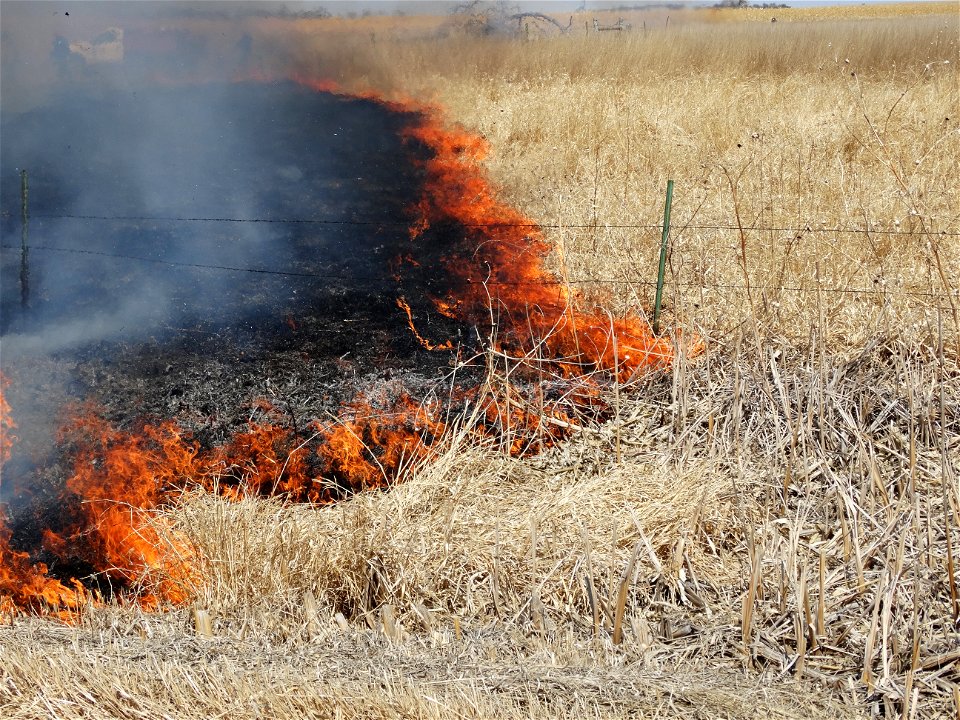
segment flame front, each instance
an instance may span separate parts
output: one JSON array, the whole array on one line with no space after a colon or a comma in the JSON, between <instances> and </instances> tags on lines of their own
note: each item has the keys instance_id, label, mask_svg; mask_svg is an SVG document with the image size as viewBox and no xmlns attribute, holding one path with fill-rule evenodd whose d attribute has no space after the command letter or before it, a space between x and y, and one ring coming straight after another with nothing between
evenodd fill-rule
<instances>
[{"instance_id":1,"label":"flame front","mask_svg":"<svg viewBox=\"0 0 960 720\"><path fill-rule=\"evenodd\" d=\"M306 438L276 423L251 424L224 445L204 451L172 421L142 422L134 430L119 430L101 417L93 406L78 408L73 419L61 430L61 441L73 457L73 470L66 482L63 502L76 509L76 520L64 531L44 531L43 549L66 562L82 561L120 586L136 590L140 603L148 608L185 602L200 579L190 545L154 511L190 487L202 487L235 499L248 495L283 495L295 501L320 503L333 501L347 493L384 486L405 467L425 456L433 439L443 431L443 424L431 418L429 411L404 394L391 407L375 409L365 398L352 402L341 418L324 426L315 424ZM85 593L75 579L70 587L49 576L46 564L32 562L28 553L13 550L4 516L0 513L0 608L76 609Z\"/></svg>"},{"instance_id":2,"label":"flame front","mask_svg":"<svg viewBox=\"0 0 960 720\"><path fill-rule=\"evenodd\" d=\"M46 575L48 571L46 564L33 562L28 553L17 551L11 547L12 534L7 525L6 514L0 506L0 612L9 612L15 609L53 609L70 612L81 605L85 594L79 582L73 581L73 589ZM9 432L17 427L3 392L11 382L0 373L0 478L5 464L10 457L12 447L17 438Z\"/></svg>"},{"instance_id":3,"label":"flame front","mask_svg":"<svg viewBox=\"0 0 960 720\"><path fill-rule=\"evenodd\" d=\"M452 279L444 295L431 298L440 314L480 326L489 326L491 315L497 318L496 334L499 348L521 357L533 352L548 360L565 375L579 375L594 369L614 372L624 381L641 370L668 366L674 355L673 343L667 338L657 338L641 318L613 319L601 313L577 311L569 289L546 270L545 260L551 248L539 227L516 210L497 200L480 164L489 150L485 141L466 132L445 128L432 112L423 113L421 122L408 128L406 135L431 149L433 157L426 162L426 183L411 226L412 257L418 258L417 269L427 267ZM427 266L417 242L427 246L437 241L442 242L433 264ZM439 241L432 238L433 229L439 229Z\"/></svg>"},{"instance_id":4,"label":"flame front","mask_svg":"<svg viewBox=\"0 0 960 720\"><path fill-rule=\"evenodd\" d=\"M144 425L135 432L119 432L88 407L62 430L62 440L74 449L73 471L66 483L66 490L80 500L78 522L65 533L45 533L44 548L62 558L79 558L114 580L139 587L146 604L155 605L161 600L177 603L185 600L192 581L192 559L189 547L152 512L165 501L171 491L181 488L195 476L203 472L196 445L185 440L174 422L168 421L155 425Z\"/></svg>"}]
</instances>

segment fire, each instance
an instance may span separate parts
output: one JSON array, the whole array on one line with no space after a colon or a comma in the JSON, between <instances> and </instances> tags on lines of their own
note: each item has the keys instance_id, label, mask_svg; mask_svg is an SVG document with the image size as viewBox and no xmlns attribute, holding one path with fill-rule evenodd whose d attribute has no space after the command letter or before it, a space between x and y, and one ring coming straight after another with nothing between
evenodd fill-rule
<instances>
[{"instance_id":1,"label":"fire","mask_svg":"<svg viewBox=\"0 0 960 720\"><path fill-rule=\"evenodd\" d=\"M9 459L13 445L18 438L10 432L17 427L12 417L11 409L4 397L4 389L9 386L10 381L0 372L0 471L2 471L2 465ZM0 485L2 485L2 474L0 474Z\"/></svg>"},{"instance_id":2,"label":"fire","mask_svg":"<svg viewBox=\"0 0 960 720\"><path fill-rule=\"evenodd\" d=\"M82 561L120 586L138 589L140 603L147 608L186 602L199 579L189 544L152 511L175 500L184 489L200 486L234 499L247 495L282 495L297 502L331 502L347 493L384 486L413 463L424 458L444 427L425 406L402 394L394 400L380 398L377 409L366 397L351 402L337 422L313 425L307 439L274 422L252 423L223 446L204 451L172 421L142 422L131 430L118 430L89 406L78 408L73 419L61 430L61 441L73 456L73 470L66 482L64 501L76 508L76 521L63 531L44 531L43 549L66 562ZM11 534L0 513L0 610L18 608L76 609L84 596L83 587L73 579L74 590L48 575L47 565L31 562L29 554L10 548Z\"/></svg>"},{"instance_id":3,"label":"fire","mask_svg":"<svg viewBox=\"0 0 960 720\"><path fill-rule=\"evenodd\" d=\"M12 534L7 525L7 517L0 506L0 612L9 612L16 608L75 610L82 604L85 593L82 586L74 580L72 589L55 579L48 578L46 564L32 562L28 553L13 550L10 543ZM17 438L10 433L16 426L11 414L11 408L4 398L3 391L11 382L0 373L0 470L10 456L12 447Z\"/></svg>"},{"instance_id":4,"label":"fire","mask_svg":"<svg viewBox=\"0 0 960 720\"><path fill-rule=\"evenodd\" d=\"M551 247L536 223L497 199L479 164L490 150L485 141L466 132L444 127L430 112L424 112L419 122L408 127L406 135L430 149L433 157L425 162L426 180L421 199L416 206L410 232L412 247L425 246L410 254L421 259L416 271L428 265L422 259L425 250L436 252L430 271L448 278L445 294L431 298L440 313L482 327L490 325L491 313L499 319L496 329L499 348L519 356L536 349L539 355L552 361L566 375L579 375L594 369L616 373L622 381L645 369L665 367L672 361L675 352L670 339L656 337L640 318L612 319L602 313L575 311L576 298L547 271L545 261Z\"/></svg>"},{"instance_id":5,"label":"fire","mask_svg":"<svg viewBox=\"0 0 960 720\"><path fill-rule=\"evenodd\" d=\"M397 299L397 304L405 313L407 317L407 324L414 336L423 347L428 350L448 350L453 349L453 345L452 341L448 340L443 343L439 344L432 343L421 335L415 327L411 308L404 298L401 297Z\"/></svg>"},{"instance_id":6,"label":"fire","mask_svg":"<svg viewBox=\"0 0 960 720\"><path fill-rule=\"evenodd\" d=\"M534 221L499 200L481 164L491 150L486 140L467 131L446 126L441 107L398 95L388 99L372 89L347 91L332 80L293 75L290 79L314 90L370 100L412 118L404 133L407 140L427 148L431 156L424 164L426 176L420 199L411 210L410 250L397 259L401 277L405 268L417 279L426 271L446 291L429 299L443 316L486 328L493 313L497 321L498 348L522 355L533 350L552 361L566 376L579 376L593 369L613 373L623 382L645 370L669 367L676 354L671 338L655 336L647 322L637 316L613 319L601 312L576 310L577 298L545 266L552 246ZM430 343L416 331L408 304L401 299L400 306L408 315L410 330L427 349L453 349L453 342ZM683 339L685 353L693 357L705 349L699 339Z\"/></svg>"},{"instance_id":7,"label":"fire","mask_svg":"<svg viewBox=\"0 0 960 720\"><path fill-rule=\"evenodd\" d=\"M7 613L19 608L66 610L70 611L75 610L83 604L86 593L82 585L77 581L73 581L71 589L58 580L47 577L48 568L44 563L32 563L28 553L16 551L10 547L11 531L7 528L5 515L0 511L0 612Z\"/></svg>"},{"instance_id":8,"label":"fire","mask_svg":"<svg viewBox=\"0 0 960 720\"><path fill-rule=\"evenodd\" d=\"M66 482L66 490L80 500L78 523L62 533L47 532L44 541L45 548L60 557L82 559L115 581L144 586L151 605L159 598L176 603L185 600L192 581L191 550L151 512L163 503L171 491L181 488L204 469L197 461L197 445L185 440L174 422L168 421L155 425L144 424L134 432L119 431L87 408L62 430L63 441L74 448L73 472Z\"/></svg>"},{"instance_id":9,"label":"fire","mask_svg":"<svg viewBox=\"0 0 960 720\"><path fill-rule=\"evenodd\" d=\"M374 409L366 399L360 397L348 406L345 417L328 429L319 450L327 475L345 480L353 491L385 486L398 477L403 469L425 458L433 441L443 433L446 425L435 417L428 406L416 403L407 394L403 394L386 409Z\"/></svg>"},{"instance_id":10,"label":"fire","mask_svg":"<svg viewBox=\"0 0 960 720\"><path fill-rule=\"evenodd\" d=\"M207 488L217 488L228 496L237 498L246 495L270 495L283 494L297 501L316 501L320 499L311 490L312 481L307 460L307 449L291 429L272 423L250 423L246 431L238 433L224 446L201 460L203 467L198 473L207 479Z\"/></svg>"},{"instance_id":11,"label":"fire","mask_svg":"<svg viewBox=\"0 0 960 720\"><path fill-rule=\"evenodd\" d=\"M668 367L676 351L670 339L656 337L638 316L618 319L597 311L578 309L578 298L546 270L551 244L532 220L499 201L480 164L490 148L482 138L443 125L438 109L406 100L386 101L372 94L361 94L411 118L403 138L424 160L425 181L418 201L410 209L409 244L393 262L399 288L425 294L425 300L443 317L472 327L485 339L486 379L478 386L461 385L451 390L451 401L475 409L477 435L497 438L514 455L550 446L576 425L570 409L604 415L604 383L629 380L645 370ZM132 589L145 607L186 602L201 581L190 545L154 511L175 502L183 490L198 486L230 498L281 495L294 502L327 503L359 491L389 486L408 468L426 459L447 426L440 404L419 401L406 391L363 393L342 408L339 417L294 430L265 402L259 406L265 421L250 424L220 446L205 449L173 420L139 420L127 430L108 423L92 406L78 408L61 433L61 444L73 462L61 499L74 510L68 527L44 533L43 550L64 562L80 561L124 588ZM83 587L76 579L67 584L48 575L48 567L11 547L12 535L0 513L0 609L46 607L71 611L80 607ZM428 339L417 328L410 304L401 293L396 301L414 338L428 351L451 351L459 345L452 338ZM0 464L10 456L16 426L1 391L9 383L0 376ZM298 79L318 91L342 93L332 82ZM296 318L285 318L292 332L298 329Z\"/></svg>"}]
</instances>

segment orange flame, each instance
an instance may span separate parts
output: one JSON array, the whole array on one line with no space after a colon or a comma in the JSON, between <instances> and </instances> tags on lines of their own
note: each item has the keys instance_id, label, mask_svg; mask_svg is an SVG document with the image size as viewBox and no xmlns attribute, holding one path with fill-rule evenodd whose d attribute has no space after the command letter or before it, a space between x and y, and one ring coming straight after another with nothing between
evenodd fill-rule
<instances>
[{"instance_id":1,"label":"orange flame","mask_svg":"<svg viewBox=\"0 0 960 720\"><path fill-rule=\"evenodd\" d=\"M2 470L2 466L10 457L13 444L17 441L17 437L10 432L17 427L12 417L11 409L4 397L4 389L10 385L10 381L0 372L0 470ZM0 474L0 484L2 484L2 474Z\"/></svg>"},{"instance_id":2,"label":"orange flame","mask_svg":"<svg viewBox=\"0 0 960 720\"><path fill-rule=\"evenodd\" d=\"M521 356L533 352L553 361L562 375L577 376L594 369L613 373L623 382L648 369L666 368L674 360L675 348L670 338L655 336L647 322L636 316L614 320L604 313L574 310L577 298L546 269L545 261L551 246L536 223L499 200L481 165L490 150L486 140L465 130L445 126L441 107L397 95L389 100L373 89L345 91L336 81L293 74L289 79L317 91L366 99L411 116L410 124L403 132L406 138L427 148L433 156L424 163L426 176L421 198L411 210L413 216L410 227L411 251L397 260L399 266L422 267L423 246L417 244L435 227L456 226L458 233L444 233L442 251L434 262L451 281L446 295L430 298L442 315L483 327L490 322L491 308L499 320L497 347ZM408 305L401 299L400 306L408 314L410 330L426 349L453 349L453 342L430 343L416 331ZM685 352L691 357L703 351L702 343L695 339L686 343Z\"/></svg>"},{"instance_id":3,"label":"orange flame","mask_svg":"<svg viewBox=\"0 0 960 720\"><path fill-rule=\"evenodd\" d=\"M206 479L204 483L209 489L217 489L230 497L236 498L246 495L273 495L282 494L296 501L318 502L322 500L320 486L313 482L309 461L307 443L302 443L293 430L274 423L250 423L246 432L238 433L224 446L201 458L202 469L199 474Z\"/></svg>"},{"instance_id":4,"label":"orange flame","mask_svg":"<svg viewBox=\"0 0 960 720\"><path fill-rule=\"evenodd\" d=\"M78 581L73 581L74 589L69 588L58 580L47 577L48 568L45 564L31 562L29 555L12 549L10 545L11 533L7 527L5 515L0 511L0 612L10 612L16 608L40 610L74 610L80 607L84 601L85 591Z\"/></svg>"},{"instance_id":5,"label":"orange flame","mask_svg":"<svg viewBox=\"0 0 960 720\"><path fill-rule=\"evenodd\" d=\"M147 587L146 604L156 604L161 599L175 603L184 601L193 579L191 552L185 541L178 540L176 534L150 512L165 501L170 491L182 487L203 470L197 462L198 449L195 444L185 440L174 422L169 421L156 425L144 425L135 432L120 432L89 409L77 416L62 432L63 440L75 448L73 472L66 482L66 489L80 499L80 522L65 536L48 532L44 539L45 548L64 558L82 547L83 559L110 578Z\"/></svg>"},{"instance_id":6,"label":"orange flame","mask_svg":"<svg viewBox=\"0 0 960 720\"><path fill-rule=\"evenodd\" d=\"M401 297L397 299L397 304L405 313L407 317L407 324L414 336L423 347L428 350L448 350L453 349L453 344L450 339L440 344L433 343L422 336L415 327L411 308L404 298Z\"/></svg>"},{"instance_id":7,"label":"orange flame","mask_svg":"<svg viewBox=\"0 0 960 720\"><path fill-rule=\"evenodd\" d=\"M353 491L385 486L397 478L403 470L426 456L434 439L444 432L444 423L434 417L429 408L412 400L408 395L402 394L387 409L375 410L365 398L359 398L348 406L341 420L326 430L324 440L318 451L328 475L347 482Z\"/></svg>"},{"instance_id":8,"label":"orange flame","mask_svg":"<svg viewBox=\"0 0 960 720\"><path fill-rule=\"evenodd\" d=\"M9 612L16 608L31 608L37 610L55 609L73 611L81 605L85 595L82 585L75 581L73 590L56 579L47 577L48 568L44 563L32 563L29 554L14 550L10 544L12 534L7 525L6 515L0 507L0 612ZM10 408L3 395L3 390L10 385L10 380L0 374L0 470L10 456L12 447L17 438L9 432L16 427Z\"/></svg>"},{"instance_id":9,"label":"orange flame","mask_svg":"<svg viewBox=\"0 0 960 720\"><path fill-rule=\"evenodd\" d=\"M675 353L670 339L656 337L641 318L611 320L607 315L573 310L575 302L568 289L547 271L544 261L551 248L537 224L498 200L480 165L489 149L485 140L463 131L445 128L432 113L424 113L420 122L406 129L407 136L431 149L433 157L425 162L426 181L411 227L411 241L424 240L432 227L461 227L453 246L438 255L445 276L452 278L447 295L433 299L442 314L482 326L490 321L491 308L501 319L497 332L501 349L525 355L535 348L545 358L554 360L565 374L578 375L593 369L615 372L624 381L643 369L668 366Z\"/></svg>"},{"instance_id":10,"label":"orange flame","mask_svg":"<svg viewBox=\"0 0 960 720\"><path fill-rule=\"evenodd\" d=\"M151 511L175 499L182 488L202 486L236 499L246 494L283 495L295 501L329 502L351 492L383 486L411 464L425 457L434 438L443 432L443 424L432 418L429 410L403 394L393 402L381 398L378 411L365 399L359 399L345 407L341 420L326 427L312 426L313 435L304 441L293 430L271 422L250 425L224 445L204 452L172 422L142 423L129 432L114 427L89 406L78 408L76 415L61 431L61 440L73 453L73 471L66 482L67 493L79 501L76 523L62 532L44 531L43 548L63 560L81 560L122 585L139 589L139 602L147 608L184 603L199 580L190 546ZM0 609L38 607L68 609L78 608L83 588L75 579L76 591L47 575L48 567L9 547L10 534L0 514Z\"/></svg>"}]
</instances>

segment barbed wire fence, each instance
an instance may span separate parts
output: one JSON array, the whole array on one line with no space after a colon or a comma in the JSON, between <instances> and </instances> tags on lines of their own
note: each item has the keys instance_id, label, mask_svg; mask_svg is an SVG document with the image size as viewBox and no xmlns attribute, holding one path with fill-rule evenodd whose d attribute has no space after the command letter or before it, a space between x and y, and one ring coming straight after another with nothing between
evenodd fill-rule
<instances>
[{"instance_id":1,"label":"barbed wire fence","mask_svg":"<svg viewBox=\"0 0 960 720\"><path fill-rule=\"evenodd\" d=\"M30 219L123 223L127 222L296 225L355 227L407 228L411 223L406 219L280 218L253 218L168 215L122 215L47 213L30 213ZM186 262L107 251L29 243L26 250L93 256L183 268L326 280L337 280L375 284L395 284L395 280L382 276L364 276L355 274L249 267L221 264ZM686 289L778 291L877 297L894 294L937 301L960 299L960 289L944 289L937 291L901 288L895 293L880 287L833 286L824 284L804 285L749 283L717 282L674 281L673 286ZM790 233L792 241L809 234L847 234L916 237L960 238L960 231L863 227L830 227L811 225L737 225L702 223L683 224L679 233L691 231ZM631 285L645 287L656 286L656 280L639 277L570 277L558 278L544 277L522 281L484 280L466 280L471 283L481 283L493 286L554 285L590 286ZM564 230L590 229L660 230L662 226L656 223L505 223L461 223L461 227L490 229L507 228L537 230L543 229ZM23 250L23 245L1 244L3 250ZM714 246L710 249L741 250L740 246ZM915 306L926 308L935 307L928 302ZM7 221L12 215L5 211L1 216Z\"/></svg>"}]
</instances>

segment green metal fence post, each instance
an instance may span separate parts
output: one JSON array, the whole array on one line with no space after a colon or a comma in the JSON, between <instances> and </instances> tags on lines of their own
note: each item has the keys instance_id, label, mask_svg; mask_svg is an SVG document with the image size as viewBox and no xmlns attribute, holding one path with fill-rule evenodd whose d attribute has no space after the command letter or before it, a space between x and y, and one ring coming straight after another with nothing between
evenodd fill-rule
<instances>
[{"instance_id":1,"label":"green metal fence post","mask_svg":"<svg viewBox=\"0 0 960 720\"><path fill-rule=\"evenodd\" d=\"M674 181L668 180L667 185L666 198L664 212L664 218L661 242L657 283L655 301L653 324L653 330L654 334L659 334L659 318L661 309L662 293L664 282L665 268L667 253L670 218Z\"/></svg>"}]
</instances>

